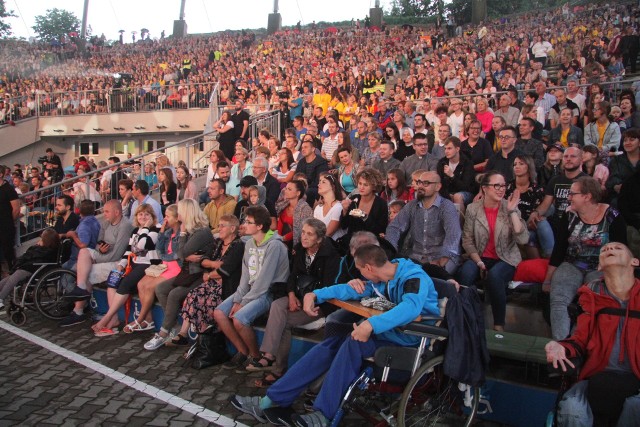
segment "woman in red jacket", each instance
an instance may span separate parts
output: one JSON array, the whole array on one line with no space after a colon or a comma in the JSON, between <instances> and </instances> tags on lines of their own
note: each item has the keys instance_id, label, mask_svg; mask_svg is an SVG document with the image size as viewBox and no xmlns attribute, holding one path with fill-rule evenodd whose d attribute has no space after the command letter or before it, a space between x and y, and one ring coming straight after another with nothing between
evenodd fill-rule
<instances>
[{"instance_id":1,"label":"woman in red jacket","mask_svg":"<svg viewBox=\"0 0 640 427\"><path fill-rule=\"evenodd\" d=\"M574 334L569 338L560 342L552 341L545 346L548 362L566 371L567 366L575 367L570 358L579 357L584 360L578 382L566 392L558 406L558 425L563 426L578 426L591 425L600 418L618 418L618 426L636 425L640 417L640 280L634 277L634 268L639 266L640 262L623 243L611 242L602 247L599 258L599 268L604 274L603 279L594 281L580 288L578 292L580 305L584 311L579 317Z\"/></svg>"}]
</instances>

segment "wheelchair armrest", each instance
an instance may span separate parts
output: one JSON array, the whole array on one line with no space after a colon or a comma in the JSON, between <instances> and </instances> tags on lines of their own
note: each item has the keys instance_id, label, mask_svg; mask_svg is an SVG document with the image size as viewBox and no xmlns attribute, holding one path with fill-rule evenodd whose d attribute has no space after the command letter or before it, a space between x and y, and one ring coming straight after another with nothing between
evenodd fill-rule
<instances>
[{"instance_id":1,"label":"wheelchair armrest","mask_svg":"<svg viewBox=\"0 0 640 427\"><path fill-rule=\"evenodd\" d=\"M437 326L427 324L423 323L413 322L398 328L402 331L414 335L421 335L443 337L448 337L448 329ZM434 316L423 316L421 320L442 320L442 317Z\"/></svg>"}]
</instances>

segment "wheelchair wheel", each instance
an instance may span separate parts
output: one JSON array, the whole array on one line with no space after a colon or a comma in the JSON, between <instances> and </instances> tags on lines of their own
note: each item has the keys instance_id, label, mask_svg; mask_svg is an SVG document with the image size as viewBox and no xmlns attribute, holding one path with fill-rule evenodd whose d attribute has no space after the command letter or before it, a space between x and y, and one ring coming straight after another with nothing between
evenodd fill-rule
<instances>
[{"instance_id":1,"label":"wheelchair wheel","mask_svg":"<svg viewBox=\"0 0 640 427\"><path fill-rule=\"evenodd\" d=\"M24 325L26 322L26 318L27 318L26 314L23 310L19 309L11 313L11 320L15 325L20 326Z\"/></svg>"},{"instance_id":2,"label":"wheelchair wheel","mask_svg":"<svg viewBox=\"0 0 640 427\"><path fill-rule=\"evenodd\" d=\"M443 356L439 356L430 360L418 369L416 373L409 381L403 392L399 405L398 420L398 426L462 426L469 427L477 411L480 395L478 387L471 387L470 392L470 407L465 407L464 403L465 393L459 389L457 382L443 375Z\"/></svg>"},{"instance_id":3,"label":"wheelchair wheel","mask_svg":"<svg viewBox=\"0 0 640 427\"><path fill-rule=\"evenodd\" d=\"M76 282L76 274L74 271L62 268L56 268L46 272L39 278L35 291L35 305L38 311L44 316L50 319L57 320L64 318L70 313L74 306L73 301L67 301L61 298L65 289L73 286Z\"/></svg>"}]
</instances>

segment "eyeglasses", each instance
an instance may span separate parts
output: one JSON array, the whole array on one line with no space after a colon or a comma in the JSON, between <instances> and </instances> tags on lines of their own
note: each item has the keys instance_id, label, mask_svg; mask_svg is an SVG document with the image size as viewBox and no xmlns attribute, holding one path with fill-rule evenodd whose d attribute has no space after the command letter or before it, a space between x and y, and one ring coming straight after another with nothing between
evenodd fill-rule
<instances>
[{"instance_id":1,"label":"eyeglasses","mask_svg":"<svg viewBox=\"0 0 640 427\"><path fill-rule=\"evenodd\" d=\"M507 185L505 184L499 184L495 183L497 184L487 184L483 186L487 187L491 187L495 190L497 191L501 190L506 189Z\"/></svg>"},{"instance_id":2,"label":"eyeglasses","mask_svg":"<svg viewBox=\"0 0 640 427\"><path fill-rule=\"evenodd\" d=\"M425 187L433 184L437 184L440 183L439 181L435 182L433 182L425 180L426 181L420 180L416 180L415 182L416 186L421 186Z\"/></svg>"},{"instance_id":3,"label":"eyeglasses","mask_svg":"<svg viewBox=\"0 0 640 427\"><path fill-rule=\"evenodd\" d=\"M502 135L497 137L499 138L497 139L502 140L506 140L515 139L515 137L514 136Z\"/></svg>"},{"instance_id":4,"label":"eyeglasses","mask_svg":"<svg viewBox=\"0 0 640 427\"><path fill-rule=\"evenodd\" d=\"M256 223L257 222L246 220L245 219L244 223L250 225L255 225Z\"/></svg>"}]
</instances>

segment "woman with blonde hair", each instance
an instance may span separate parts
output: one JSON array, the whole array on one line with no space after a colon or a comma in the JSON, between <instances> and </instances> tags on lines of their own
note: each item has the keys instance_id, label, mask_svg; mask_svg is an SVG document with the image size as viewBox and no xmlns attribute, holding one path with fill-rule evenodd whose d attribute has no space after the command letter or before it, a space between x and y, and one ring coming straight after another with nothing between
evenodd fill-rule
<instances>
[{"instance_id":1,"label":"woman with blonde hair","mask_svg":"<svg viewBox=\"0 0 640 427\"><path fill-rule=\"evenodd\" d=\"M91 329L100 337L106 328L112 329L117 323L114 318L119 310L136 291L138 282L146 275L145 271L150 265L161 263L161 258L156 249L160 230L155 213L151 205L142 203L136 210L133 217L134 229L130 238L128 247L117 267L118 272L127 274L113 288L111 284L107 289L107 297L109 305L109 311ZM146 328L141 328L137 330L150 330L154 326L147 324ZM115 331L109 334L113 335Z\"/></svg>"},{"instance_id":2,"label":"woman with blonde hair","mask_svg":"<svg viewBox=\"0 0 640 427\"><path fill-rule=\"evenodd\" d=\"M178 313L189 291L202 283L202 277L203 269L200 263L203 257L210 257L212 252L214 243L213 236L210 230L208 218L201 210L197 201L193 199L185 199L178 202L178 219L180 223L180 234L178 252L178 259L182 261L181 270L173 280L164 281L155 288L155 293L165 314L163 322L159 332L143 346L148 350L154 350L163 345L168 340L170 332L177 322Z\"/></svg>"}]
</instances>

